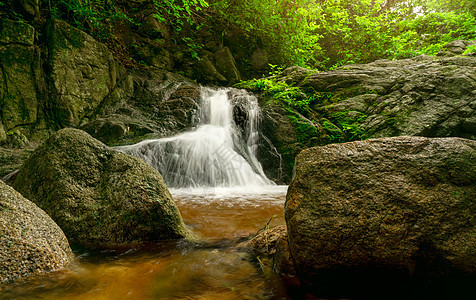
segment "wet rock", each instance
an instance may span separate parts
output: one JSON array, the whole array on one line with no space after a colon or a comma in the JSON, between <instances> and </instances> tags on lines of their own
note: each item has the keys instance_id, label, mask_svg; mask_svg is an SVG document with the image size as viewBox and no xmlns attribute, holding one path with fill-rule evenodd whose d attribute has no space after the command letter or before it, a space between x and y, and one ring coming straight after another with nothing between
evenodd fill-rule
<instances>
[{"instance_id":1,"label":"wet rock","mask_svg":"<svg viewBox=\"0 0 476 300\"><path fill-rule=\"evenodd\" d=\"M263 116L260 129L261 141L259 145L259 158L267 177L279 184L287 184L290 182L294 163L294 159L298 153L307 148L326 143L328 141L327 134L319 123L310 120L295 110L286 108L282 105L278 103L269 102L263 105Z\"/></svg>"},{"instance_id":2,"label":"wet rock","mask_svg":"<svg viewBox=\"0 0 476 300\"><path fill-rule=\"evenodd\" d=\"M67 240L62 231L46 213L0 180L0 284L7 284L34 275L58 270L71 267L74 262L74 257Z\"/></svg>"},{"instance_id":3,"label":"wet rock","mask_svg":"<svg viewBox=\"0 0 476 300\"><path fill-rule=\"evenodd\" d=\"M143 139L169 136L190 128L195 125L196 121L193 116L200 100L200 90L197 84L180 75L157 69L153 68L147 70L137 70L119 83L126 83L124 87L116 88L117 95L110 95L103 103L101 107L90 121L79 127L103 142L111 145L124 144L131 144Z\"/></svg>"},{"instance_id":4,"label":"wet rock","mask_svg":"<svg viewBox=\"0 0 476 300\"><path fill-rule=\"evenodd\" d=\"M291 256L289 248L289 239L286 233L281 235L277 241L275 247L276 251L273 260L273 270L277 273L287 276L295 276L296 274L295 265L294 261Z\"/></svg>"},{"instance_id":5,"label":"wet rock","mask_svg":"<svg viewBox=\"0 0 476 300\"><path fill-rule=\"evenodd\" d=\"M288 229L290 253L295 262L297 274L312 284L330 274L336 278L342 276L368 283L364 278L358 278L362 270L387 270L407 276L418 274L428 277L435 277L456 273L474 274L476 270L476 259L474 255L476 247L475 207L476 193L476 141L454 138L395 137L323 146L305 150L296 158L295 175L289 188L285 208L285 215Z\"/></svg>"},{"instance_id":6,"label":"wet rock","mask_svg":"<svg viewBox=\"0 0 476 300\"><path fill-rule=\"evenodd\" d=\"M143 161L107 147L84 132L76 129L62 129L56 133L34 152L21 168L14 184L15 188L47 212L58 224L70 240L81 244L98 245L108 245L152 241L190 237L177 208L160 174Z\"/></svg>"}]
</instances>

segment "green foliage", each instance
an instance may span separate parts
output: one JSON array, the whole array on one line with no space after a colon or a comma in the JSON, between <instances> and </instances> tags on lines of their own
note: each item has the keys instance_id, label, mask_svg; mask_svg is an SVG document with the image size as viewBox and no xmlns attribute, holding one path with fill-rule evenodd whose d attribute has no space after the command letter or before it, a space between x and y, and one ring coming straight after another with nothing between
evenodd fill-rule
<instances>
[{"instance_id":1,"label":"green foliage","mask_svg":"<svg viewBox=\"0 0 476 300\"><path fill-rule=\"evenodd\" d=\"M302 88L288 85L285 81L278 80L275 76L258 79L252 79L247 81L243 81L235 85L237 88L244 88L255 92L260 93L268 99L268 101L276 101L285 103L292 108L296 109L302 113L307 114L309 108L309 104L317 99L316 95L308 95Z\"/></svg>"},{"instance_id":2,"label":"green foliage","mask_svg":"<svg viewBox=\"0 0 476 300\"><path fill-rule=\"evenodd\" d=\"M474 54L476 54L476 45L472 45L468 47L463 53L463 55Z\"/></svg>"},{"instance_id":3,"label":"green foliage","mask_svg":"<svg viewBox=\"0 0 476 300\"><path fill-rule=\"evenodd\" d=\"M307 65L314 51L319 48L318 40L318 36L312 32L316 25L313 19L313 15L318 12L314 9L318 6L314 1L308 0L300 0L296 1L284 0L210 0L210 9L217 14L219 18L226 20L228 27L224 29L224 33L237 28L242 31L243 35L251 40L255 40L259 44L263 44L272 53L272 57L275 64L284 65Z\"/></svg>"},{"instance_id":4,"label":"green foliage","mask_svg":"<svg viewBox=\"0 0 476 300\"><path fill-rule=\"evenodd\" d=\"M191 25L195 25L196 22L193 15L200 11L204 8L208 7L208 3L204 0L153 0L157 12L154 16L161 22L167 23L173 27L175 31L180 32L185 24Z\"/></svg>"},{"instance_id":5,"label":"green foliage","mask_svg":"<svg viewBox=\"0 0 476 300\"><path fill-rule=\"evenodd\" d=\"M267 48L271 56L271 62L283 66L298 65L321 69L334 69L346 64L357 63L365 63L384 58L389 59L406 58L422 54L435 55L443 45L456 39L465 39L470 40L476 38L476 1L468 0L432 0L428 1L418 0L348 0L337 0L313 1L307 0L210 0L210 8L227 20L229 25L240 28L246 36L252 37Z\"/></svg>"},{"instance_id":6,"label":"green foliage","mask_svg":"<svg viewBox=\"0 0 476 300\"><path fill-rule=\"evenodd\" d=\"M114 1L110 0L72 0L68 1L64 0L41 0L41 4L45 7L48 7L49 17L56 19L62 19L67 21L72 25L91 34L92 36L101 40L104 40L110 37L113 31L116 22L127 22L134 23L132 19L130 18L123 12L116 10Z\"/></svg>"},{"instance_id":7,"label":"green foliage","mask_svg":"<svg viewBox=\"0 0 476 300\"><path fill-rule=\"evenodd\" d=\"M364 139L366 132L361 129L360 125L367 119L367 115L356 111L343 111L337 112L330 113L329 118L333 125L339 128L340 134L336 135L331 134L331 138L341 141L349 141L360 140ZM324 128L328 129L325 121L324 123ZM331 123L329 121L326 122Z\"/></svg>"},{"instance_id":8,"label":"green foliage","mask_svg":"<svg viewBox=\"0 0 476 300\"><path fill-rule=\"evenodd\" d=\"M23 16L13 9L15 2L14 0L0 0L0 18L5 18L17 21L24 21L24 20Z\"/></svg>"}]
</instances>

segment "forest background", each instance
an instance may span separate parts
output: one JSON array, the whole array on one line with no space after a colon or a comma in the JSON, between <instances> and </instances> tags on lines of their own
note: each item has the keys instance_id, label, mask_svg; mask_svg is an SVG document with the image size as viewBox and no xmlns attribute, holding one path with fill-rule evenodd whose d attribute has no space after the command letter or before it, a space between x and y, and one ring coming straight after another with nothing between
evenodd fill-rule
<instances>
[{"instance_id":1,"label":"forest background","mask_svg":"<svg viewBox=\"0 0 476 300\"><path fill-rule=\"evenodd\" d=\"M199 59L201 51L204 47L203 34L210 34L225 38L232 32L240 38L240 42L245 49L251 45L266 46L270 69L295 65L321 70L331 70L342 65L356 63L366 63L379 59L402 59L422 54L435 55L443 45L456 39L472 40L476 38L476 1L468 0L310 0L154 0L157 20L172 28L172 39L175 45L182 48L189 59ZM133 6L128 7L124 2L142 2L138 1L86 0L40 0L42 9L41 15L46 19L52 17L65 20L72 25L89 33L96 38L112 46L117 45L114 40L116 32L122 28L118 24L137 27L142 26L131 15L137 8ZM22 16L9 8L13 5L11 0L0 1L0 14L11 19L22 19ZM473 46L467 51L476 51Z\"/></svg>"}]
</instances>

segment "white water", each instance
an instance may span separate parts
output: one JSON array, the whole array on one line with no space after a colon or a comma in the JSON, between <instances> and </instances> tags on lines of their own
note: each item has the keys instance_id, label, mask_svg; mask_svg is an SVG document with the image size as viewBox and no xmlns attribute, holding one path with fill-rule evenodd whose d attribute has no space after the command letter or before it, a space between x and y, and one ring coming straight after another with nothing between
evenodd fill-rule
<instances>
[{"instance_id":1,"label":"white water","mask_svg":"<svg viewBox=\"0 0 476 300\"><path fill-rule=\"evenodd\" d=\"M235 89L224 89L214 90L202 87L200 109L196 112L200 122L196 129L174 136L160 139L146 140L134 145L117 147L121 151L143 159L161 173L173 193L178 187L183 192L210 191L224 193L228 190L233 194L243 192L262 191L275 184L267 179L257 158L258 127L260 112L256 97ZM235 119L240 117L243 122L242 127L235 123L233 113L235 109Z\"/></svg>"}]
</instances>

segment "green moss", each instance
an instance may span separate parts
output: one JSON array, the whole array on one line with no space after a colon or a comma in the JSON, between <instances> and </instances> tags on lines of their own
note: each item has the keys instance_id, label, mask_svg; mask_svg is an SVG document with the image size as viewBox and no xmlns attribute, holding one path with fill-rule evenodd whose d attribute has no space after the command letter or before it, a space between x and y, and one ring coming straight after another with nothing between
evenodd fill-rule
<instances>
[{"instance_id":1,"label":"green moss","mask_svg":"<svg viewBox=\"0 0 476 300\"><path fill-rule=\"evenodd\" d=\"M55 20L51 22L48 26L48 31L50 36L49 41L50 50L57 51L61 51L62 49L75 48L81 48L84 44L86 40L86 35L81 31L77 29L70 26L62 21Z\"/></svg>"},{"instance_id":2,"label":"green moss","mask_svg":"<svg viewBox=\"0 0 476 300\"><path fill-rule=\"evenodd\" d=\"M354 111L345 111L341 112L337 112L331 113L328 117L329 120L327 124L323 124L324 128L330 132L335 134L335 128L329 125L332 124L340 130L341 134L339 135L334 135L336 140L348 142L346 141L362 140L366 136L366 132L361 129L360 125L366 120L368 116L360 112Z\"/></svg>"},{"instance_id":3,"label":"green moss","mask_svg":"<svg viewBox=\"0 0 476 300\"><path fill-rule=\"evenodd\" d=\"M328 134L331 141L334 142L343 142L345 139L345 135L341 129L337 126L328 120L324 120L322 123L323 128L327 131Z\"/></svg>"},{"instance_id":4,"label":"green moss","mask_svg":"<svg viewBox=\"0 0 476 300\"><path fill-rule=\"evenodd\" d=\"M311 139L316 137L317 133L317 128L313 125L299 117L296 113L292 114L289 114L288 117L291 122L293 125L296 131L296 140L303 145L308 144Z\"/></svg>"}]
</instances>

